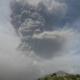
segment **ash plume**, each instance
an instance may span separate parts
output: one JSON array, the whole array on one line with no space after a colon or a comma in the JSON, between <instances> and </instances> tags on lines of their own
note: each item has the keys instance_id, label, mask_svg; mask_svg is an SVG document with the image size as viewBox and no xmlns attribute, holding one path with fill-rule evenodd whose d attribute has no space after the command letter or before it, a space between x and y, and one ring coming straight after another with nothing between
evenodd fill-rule
<instances>
[{"instance_id":1,"label":"ash plume","mask_svg":"<svg viewBox=\"0 0 80 80\"><path fill-rule=\"evenodd\" d=\"M64 36L61 36L64 35L64 31L63 34L59 31L56 31L56 35L55 32L55 28L57 28L53 26L58 26L55 24L57 24L63 19L66 14L67 7L65 3L60 3L56 1L50 1L52 2L48 1L44 0L45 1L39 1L36 5L32 4L27 1L26 0L24 4L24 1L15 1L15 2L11 4L12 13L11 16L12 20L11 21L15 29L19 35L21 39L21 43L22 42L19 47L23 49L21 50L28 50L28 49L33 51L33 53L38 54L38 57L40 54L40 57L46 57L46 59L49 55L51 58L52 54L57 54L55 53L59 51L60 49L61 51L64 44ZM36 37L35 39L34 36L35 35L44 37L42 38L41 39ZM51 34L51 38L47 38L50 36ZM61 33L62 35L58 35ZM45 37L46 35L46 39Z\"/></svg>"},{"instance_id":2,"label":"ash plume","mask_svg":"<svg viewBox=\"0 0 80 80\"><path fill-rule=\"evenodd\" d=\"M80 49L80 31L80 27L75 27L76 29L74 30L73 24L74 25L80 25L80 9L79 11L80 4L80 0L0 0L0 79L5 80L34 80L45 75L49 73L53 73L59 70L72 73L80 73ZM10 22L11 19L11 24ZM9 5L10 3L10 7Z\"/></svg>"}]
</instances>

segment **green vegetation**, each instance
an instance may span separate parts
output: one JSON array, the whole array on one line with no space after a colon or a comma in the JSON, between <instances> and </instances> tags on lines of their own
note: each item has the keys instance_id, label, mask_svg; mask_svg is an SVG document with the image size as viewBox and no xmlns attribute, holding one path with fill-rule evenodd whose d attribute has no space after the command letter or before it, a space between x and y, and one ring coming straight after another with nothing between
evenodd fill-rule
<instances>
[{"instance_id":1,"label":"green vegetation","mask_svg":"<svg viewBox=\"0 0 80 80\"><path fill-rule=\"evenodd\" d=\"M80 80L80 75L76 74L77 75L69 74L68 74L60 76L55 73L48 75L45 77L38 79L39 80Z\"/></svg>"}]
</instances>

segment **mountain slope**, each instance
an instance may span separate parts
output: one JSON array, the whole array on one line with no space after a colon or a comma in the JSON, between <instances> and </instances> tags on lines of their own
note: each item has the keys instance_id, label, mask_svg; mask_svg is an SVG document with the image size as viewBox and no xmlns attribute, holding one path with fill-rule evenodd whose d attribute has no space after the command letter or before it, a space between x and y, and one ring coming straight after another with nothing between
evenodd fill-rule
<instances>
[{"instance_id":1,"label":"mountain slope","mask_svg":"<svg viewBox=\"0 0 80 80\"><path fill-rule=\"evenodd\" d=\"M51 74L45 76L45 77L37 79L40 80L80 80L80 75L79 74L73 75L75 74L69 74L62 71L61 71Z\"/></svg>"}]
</instances>

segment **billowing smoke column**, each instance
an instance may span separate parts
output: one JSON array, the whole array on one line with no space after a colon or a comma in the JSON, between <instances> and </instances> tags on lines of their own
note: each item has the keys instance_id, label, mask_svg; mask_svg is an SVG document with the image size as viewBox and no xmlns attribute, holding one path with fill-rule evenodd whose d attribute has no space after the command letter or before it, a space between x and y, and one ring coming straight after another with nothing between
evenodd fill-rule
<instances>
[{"instance_id":1,"label":"billowing smoke column","mask_svg":"<svg viewBox=\"0 0 80 80\"><path fill-rule=\"evenodd\" d=\"M61 2L53 0L49 1L50 0L39 0L37 1L33 0L27 1L29 0L18 0L17 2L17 0L11 3L11 5L12 14L11 15L11 22L13 25L16 31L17 32L21 39L21 44L19 45L19 49L23 50L24 51L32 51L33 54L34 52L37 56L45 58L50 58L56 55L62 55L58 52L64 49L62 48L66 47L64 46L67 42L67 38L71 38L70 37L72 34L72 32L67 31L63 30L59 30L59 28L62 28L64 23L62 23L63 20L67 13L67 6L64 1Z\"/></svg>"},{"instance_id":2,"label":"billowing smoke column","mask_svg":"<svg viewBox=\"0 0 80 80\"><path fill-rule=\"evenodd\" d=\"M0 0L0 79L7 80L35 80L40 77L49 73L51 73L55 72L59 70L64 70L64 71L77 73L78 71L80 74L80 56L80 33L73 30L73 29L74 28L70 29L72 23L74 23L73 26L76 22L78 26L78 24L80 19L78 19L80 16L79 8L80 6L80 0L17 0L12 2L11 5L12 14L11 15L11 23L14 25L12 26L9 21L10 15L10 11L9 4L11 0ZM19 44L18 50L16 50L16 48ZM79 29L80 31L80 27L75 29ZM17 35L15 35L15 31L16 31ZM15 30L14 32L13 28L13 26ZM69 23L68 24L68 25L65 24ZM66 25L65 27L63 26ZM21 45L20 43L21 41Z\"/></svg>"},{"instance_id":3,"label":"billowing smoke column","mask_svg":"<svg viewBox=\"0 0 80 80\"><path fill-rule=\"evenodd\" d=\"M66 11L67 7L65 3L60 3L57 1L52 0L54 1L45 0L41 1L42 0L37 0L40 1L36 4L33 3L34 4L30 4L28 1L24 0L22 1L16 1L11 4L11 8L13 12L12 13L11 18L12 16L12 23L14 26L14 27L18 29L21 25L22 23L23 25L26 21L26 24L27 22L28 21L33 23L36 24L36 26L34 24L34 26L33 25L32 23L33 28L34 27L35 26L35 28L38 29L36 27L37 27L41 29L39 30L44 30L42 29L48 30L52 30L53 29L53 25L57 23L58 25L59 20L60 22L62 18L63 19L66 14ZM29 24L31 26L31 24L29 23L27 24L26 25L27 27L28 25ZM34 1L30 0L30 2L32 2ZM35 2L36 3L36 0ZM25 2L27 3L24 3ZM32 22L33 21L35 22Z\"/></svg>"}]
</instances>

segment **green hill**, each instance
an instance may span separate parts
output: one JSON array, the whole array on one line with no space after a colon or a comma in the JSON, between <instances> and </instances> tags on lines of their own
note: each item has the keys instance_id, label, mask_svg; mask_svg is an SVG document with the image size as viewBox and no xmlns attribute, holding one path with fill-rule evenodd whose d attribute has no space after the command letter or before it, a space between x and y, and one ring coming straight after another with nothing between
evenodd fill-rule
<instances>
[{"instance_id":1,"label":"green hill","mask_svg":"<svg viewBox=\"0 0 80 80\"><path fill-rule=\"evenodd\" d=\"M70 74L60 71L52 74L47 75L44 77L37 79L40 80L80 80L80 75L79 74L75 74L74 76L74 74Z\"/></svg>"}]
</instances>

